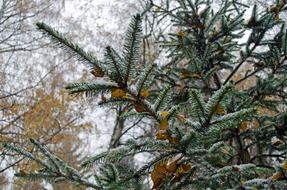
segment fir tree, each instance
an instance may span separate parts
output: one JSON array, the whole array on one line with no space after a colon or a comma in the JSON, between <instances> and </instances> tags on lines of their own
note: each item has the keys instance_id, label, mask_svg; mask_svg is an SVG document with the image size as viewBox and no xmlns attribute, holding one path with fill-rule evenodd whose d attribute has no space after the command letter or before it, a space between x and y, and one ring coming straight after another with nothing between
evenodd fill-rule
<instances>
[{"instance_id":1,"label":"fir tree","mask_svg":"<svg viewBox=\"0 0 287 190\"><path fill-rule=\"evenodd\" d=\"M88 63L95 78L92 82L70 84L66 87L70 93L84 93L91 95L105 94L109 96L99 104L110 106L122 106L126 108L119 117L126 119L145 118L153 122L156 130L153 138L129 139L121 145L87 159L82 164L82 169L79 171L71 167L34 139L30 141L42 155L40 157L22 148L7 143L6 148L39 163L44 168L36 173L19 172L17 176L32 179L43 179L53 183L64 180L72 181L76 184L98 189L287 189L286 131L287 127L286 105L287 87L287 37L285 23L280 19L280 15L286 8L286 1L279 0L268 9L261 11L254 5L248 20L244 19L245 12L249 7L237 0L223 1L218 8L214 8L209 0L171 0L159 6L151 1L146 11L133 17L126 35L123 52L119 53L109 46L105 50L105 59L101 61L69 40L63 35L44 23L37 23L38 28L82 61ZM168 52L170 62L162 66L151 63L142 64L141 59L142 25L142 15L156 11L159 20L169 16L177 32L171 31L168 37L160 41L161 47ZM153 159L140 169L129 163L133 156L144 152L153 153ZM85 172L94 165L96 172L91 175ZM239 40L248 35L246 42ZM269 32L276 30L275 35ZM151 179L151 184L146 181Z\"/></svg>"}]
</instances>

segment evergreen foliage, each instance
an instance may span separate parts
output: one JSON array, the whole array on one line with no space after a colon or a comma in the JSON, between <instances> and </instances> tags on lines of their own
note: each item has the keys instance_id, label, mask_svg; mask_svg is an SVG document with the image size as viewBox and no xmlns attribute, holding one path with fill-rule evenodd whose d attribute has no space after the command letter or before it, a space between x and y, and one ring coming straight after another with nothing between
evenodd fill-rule
<instances>
[{"instance_id":1,"label":"evergreen foliage","mask_svg":"<svg viewBox=\"0 0 287 190\"><path fill-rule=\"evenodd\" d=\"M100 103L109 106L126 105L128 109L120 117L133 119L143 117L154 123L154 137L142 139L129 139L120 146L89 158L83 162L81 171L72 168L34 139L30 142L42 153L40 157L22 148L7 143L6 148L38 162L44 169L32 174L20 171L16 176L32 179L44 179L50 182L65 180L96 189L283 189L287 189L287 131L286 101L287 97L287 36L285 24L280 18L280 13L287 10L287 1L279 0L270 8L262 11L255 5L248 20L244 19L245 12L249 7L237 0L220 2L219 8L215 8L209 0L168 0L160 6L150 1L150 12L156 12L159 20L169 17L176 31L171 31L168 37L160 41L163 49L167 51L170 62L162 66L141 62L142 24L141 26L142 15L134 15L128 29L122 53L118 53L111 47L106 48L104 61L100 61L46 24L38 23L39 29L81 60L90 65L95 81L88 83L76 83L66 86L70 93L85 93L89 95L105 94L109 97ZM136 167L133 161L133 156L146 152L152 154L152 160L140 167ZM84 172L94 167L96 172L89 176ZM248 34L246 42L240 40ZM270 31L277 31L273 35Z\"/></svg>"}]
</instances>

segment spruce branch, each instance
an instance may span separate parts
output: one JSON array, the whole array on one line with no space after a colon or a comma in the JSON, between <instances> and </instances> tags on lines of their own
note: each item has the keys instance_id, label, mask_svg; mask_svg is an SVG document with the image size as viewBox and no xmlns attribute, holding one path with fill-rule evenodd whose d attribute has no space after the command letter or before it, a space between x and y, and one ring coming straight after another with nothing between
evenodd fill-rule
<instances>
[{"instance_id":1,"label":"spruce branch","mask_svg":"<svg viewBox=\"0 0 287 190\"><path fill-rule=\"evenodd\" d=\"M81 177L81 174L75 169L70 166L65 162L61 159L59 158L55 155L51 153L41 144L33 139L30 139L31 143L35 145L49 160L54 166L54 167L58 170L56 171L61 173L61 171L66 173L68 176L75 177L78 179L82 178Z\"/></svg>"},{"instance_id":2,"label":"spruce branch","mask_svg":"<svg viewBox=\"0 0 287 190\"><path fill-rule=\"evenodd\" d=\"M92 68L96 68L100 70L103 70L101 63L90 53L86 52L78 45L73 43L65 37L64 36L64 35L50 27L50 26L44 23L39 22L39 23L36 24L38 28L38 29L42 30L45 34L47 34L55 41L66 47L67 47L67 49L71 50L70 52L81 60L82 60L88 63Z\"/></svg>"},{"instance_id":3,"label":"spruce branch","mask_svg":"<svg viewBox=\"0 0 287 190\"><path fill-rule=\"evenodd\" d=\"M38 148L49 160L52 164L54 168L58 170L59 172L59 165L55 159L54 160L54 155L53 155L47 150L39 143L33 139L30 139L30 142L36 146L36 148Z\"/></svg>"},{"instance_id":4,"label":"spruce branch","mask_svg":"<svg viewBox=\"0 0 287 190\"><path fill-rule=\"evenodd\" d=\"M118 86L122 86L124 85L124 81L123 68L123 61L122 59L112 47L108 46L106 49L106 53L105 56L107 64L112 66L112 70L116 71L114 72L116 73L111 72L110 74L110 78L115 79L115 83L116 82L120 85Z\"/></svg>"},{"instance_id":5,"label":"spruce branch","mask_svg":"<svg viewBox=\"0 0 287 190\"><path fill-rule=\"evenodd\" d=\"M115 83L107 81L99 81L99 80L92 83L85 83L87 82L79 83L73 83L66 86L66 89L72 94L77 93L81 93L83 92L87 94L85 95L94 95L100 93L104 93L109 92L113 89L119 86Z\"/></svg>"},{"instance_id":6,"label":"spruce branch","mask_svg":"<svg viewBox=\"0 0 287 190\"><path fill-rule=\"evenodd\" d=\"M88 159L81 163L81 167L86 168L94 166L94 164L103 162L105 158L108 154L108 152L104 152L100 154L99 154Z\"/></svg>"},{"instance_id":7,"label":"spruce branch","mask_svg":"<svg viewBox=\"0 0 287 190\"><path fill-rule=\"evenodd\" d=\"M47 181L48 182L54 183L52 182L56 181L63 181L66 179L63 177L59 177L59 176L54 174L38 173L16 173L15 176L17 177L21 177L21 178L33 181L42 181L43 179Z\"/></svg>"},{"instance_id":8,"label":"spruce branch","mask_svg":"<svg viewBox=\"0 0 287 190\"><path fill-rule=\"evenodd\" d=\"M24 157L28 158L37 162L47 169L51 172L53 172L55 168L50 166L49 164L42 160L37 158L38 157L36 157L30 152L24 149L10 144L6 144L5 147L6 148L9 150L10 150L24 156Z\"/></svg>"},{"instance_id":9,"label":"spruce branch","mask_svg":"<svg viewBox=\"0 0 287 190\"><path fill-rule=\"evenodd\" d=\"M135 68L134 68L138 61L139 61L140 55L140 51L142 35L142 31L141 22L142 19L139 13L137 15L133 17L132 21L129 26L126 37L124 47L123 58L125 65L125 77L124 81L126 85L129 79L131 74L133 74Z\"/></svg>"},{"instance_id":10,"label":"spruce branch","mask_svg":"<svg viewBox=\"0 0 287 190\"><path fill-rule=\"evenodd\" d=\"M168 86L164 88L159 94L153 105L154 110L157 111L167 102L169 97L168 92L169 92L171 87Z\"/></svg>"},{"instance_id":11,"label":"spruce branch","mask_svg":"<svg viewBox=\"0 0 287 190\"><path fill-rule=\"evenodd\" d=\"M138 80L136 84L136 90L139 95L144 85L147 80L149 75L150 75L153 70L153 68L156 66L152 64L150 65L142 72L138 78Z\"/></svg>"},{"instance_id":12,"label":"spruce branch","mask_svg":"<svg viewBox=\"0 0 287 190\"><path fill-rule=\"evenodd\" d=\"M36 157L36 156L29 152L24 149L8 144L5 147L10 150L20 154L35 161L44 167L44 170L40 171L39 169L38 173L27 173L23 171L18 172L16 176L34 180L40 179L40 178L55 182L64 180L71 181L74 183L80 184L85 186L94 188L95 189L100 189L98 186L82 178L81 174L78 173L78 171L71 167L62 160L57 157L51 153L42 145L38 142L32 139L30 139L31 143L35 145L45 156L50 161L46 162L42 160ZM50 165L51 162L53 166Z\"/></svg>"},{"instance_id":13,"label":"spruce branch","mask_svg":"<svg viewBox=\"0 0 287 190\"><path fill-rule=\"evenodd\" d=\"M9 150L13 151L26 157L32 160L35 160L36 158L33 154L29 152L24 149L18 147L11 144L5 144L4 147Z\"/></svg>"},{"instance_id":14,"label":"spruce branch","mask_svg":"<svg viewBox=\"0 0 287 190\"><path fill-rule=\"evenodd\" d=\"M207 121L207 117L206 112L204 105L205 103L202 96L199 92L200 91L195 90L191 90L190 95L189 102L190 100L191 106L191 111L194 116L198 119L202 126Z\"/></svg>"},{"instance_id":15,"label":"spruce branch","mask_svg":"<svg viewBox=\"0 0 287 190\"><path fill-rule=\"evenodd\" d=\"M226 123L231 120L239 120L245 118L246 120L249 116L250 119L256 112L256 109L252 108L247 108L249 109L242 109L239 111L231 113L225 114L225 115L215 119L210 122L210 125L214 125L218 126L218 125Z\"/></svg>"},{"instance_id":16,"label":"spruce branch","mask_svg":"<svg viewBox=\"0 0 287 190\"><path fill-rule=\"evenodd\" d=\"M206 110L208 117L207 115L208 121L209 121L216 110L216 109L220 104L222 101L231 90L233 86L231 83L223 86L218 90L212 96L207 103L204 108L204 110Z\"/></svg>"}]
</instances>

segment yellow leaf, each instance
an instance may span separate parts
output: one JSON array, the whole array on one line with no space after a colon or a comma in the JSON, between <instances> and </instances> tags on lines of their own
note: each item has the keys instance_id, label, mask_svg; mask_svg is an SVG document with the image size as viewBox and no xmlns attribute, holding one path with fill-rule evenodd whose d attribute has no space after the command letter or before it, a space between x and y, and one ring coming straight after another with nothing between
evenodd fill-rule
<instances>
[{"instance_id":1,"label":"yellow leaf","mask_svg":"<svg viewBox=\"0 0 287 190\"><path fill-rule=\"evenodd\" d=\"M186 164L182 164L178 167L176 171L176 175L181 175L185 173L187 173L192 170L192 164L190 163Z\"/></svg>"},{"instance_id":2,"label":"yellow leaf","mask_svg":"<svg viewBox=\"0 0 287 190\"><path fill-rule=\"evenodd\" d=\"M151 178L153 182L153 189L158 189L160 186L163 180L168 173L168 169L167 171L166 166L167 162L165 161L159 161L159 162L155 164L153 171L151 173Z\"/></svg>"},{"instance_id":3,"label":"yellow leaf","mask_svg":"<svg viewBox=\"0 0 287 190\"><path fill-rule=\"evenodd\" d=\"M224 107L220 105L218 105L215 110L215 113L219 115L224 115L225 113Z\"/></svg>"},{"instance_id":4,"label":"yellow leaf","mask_svg":"<svg viewBox=\"0 0 287 190\"><path fill-rule=\"evenodd\" d=\"M170 114L169 113L168 111L165 111L161 112L161 115L163 120L166 119L168 118L166 117Z\"/></svg>"},{"instance_id":5,"label":"yellow leaf","mask_svg":"<svg viewBox=\"0 0 287 190\"><path fill-rule=\"evenodd\" d=\"M177 154L177 155L169 159L168 160L166 166L167 171L171 173L177 172L176 171L177 167L178 169L178 164L177 162L182 158L182 154Z\"/></svg>"},{"instance_id":6,"label":"yellow leaf","mask_svg":"<svg viewBox=\"0 0 287 190\"><path fill-rule=\"evenodd\" d=\"M151 173L151 178L153 182L153 189L158 189L162 182L165 176L164 174L160 174L155 170L154 169Z\"/></svg>"},{"instance_id":7,"label":"yellow leaf","mask_svg":"<svg viewBox=\"0 0 287 190\"><path fill-rule=\"evenodd\" d=\"M167 119L165 119L161 121L159 126L160 130L166 130L168 127L168 123Z\"/></svg>"},{"instance_id":8,"label":"yellow leaf","mask_svg":"<svg viewBox=\"0 0 287 190\"><path fill-rule=\"evenodd\" d=\"M142 89L140 93L140 97L143 98L147 98L149 95L149 91L146 89Z\"/></svg>"},{"instance_id":9,"label":"yellow leaf","mask_svg":"<svg viewBox=\"0 0 287 190\"><path fill-rule=\"evenodd\" d=\"M158 131L157 131L156 135L156 139L159 140L164 140L168 139L168 134L166 130L160 130Z\"/></svg>"},{"instance_id":10,"label":"yellow leaf","mask_svg":"<svg viewBox=\"0 0 287 190\"><path fill-rule=\"evenodd\" d=\"M248 123L250 122L245 121L240 123L240 127L239 128L241 132L243 132L247 130L248 128Z\"/></svg>"},{"instance_id":11,"label":"yellow leaf","mask_svg":"<svg viewBox=\"0 0 287 190\"><path fill-rule=\"evenodd\" d=\"M285 177L283 173L281 172L277 172L275 173L274 173L271 179L274 181L276 181L284 178Z\"/></svg>"},{"instance_id":12,"label":"yellow leaf","mask_svg":"<svg viewBox=\"0 0 287 190\"><path fill-rule=\"evenodd\" d=\"M179 39L183 39L185 35L186 34L182 31L179 31L177 34L177 35Z\"/></svg>"},{"instance_id":13,"label":"yellow leaf","mask_svg":"<svg viewBox=\"0 0 287 190\"><path fill-rule=\"evenodd\" d=\"M192 167L192 164L190 163L186 163L188 164L182 164L181 166L184 172L188 172L191 171Z\"/></svg>"},{"instance_id":14,"label":"yellow leaf","mask_svg":"<svg viewBox=\"0 0 287 190\"><path fill-rule=\"evenodd\" d=\"M180 78L182 79L189 78L191 76L191 72L186 69L182 69L184 70L181 70L180 74Z\"/></svg>"},{"instance_id":15,"label":"yellow leaf","mask_svg":"<svg viewBox=\"0 0 287 190\"><path fill-rule=\"evenodd\" d=\"M179 139L176 137L168 137L168 141L172 144L179 144Z\"/></svg>"},{"instance_id":16,"label":"yellow leaf","mask_svg":"<svg viewBox=\"0 0 287 190\"><path fill-rule=\"evenodd\" d=\"M174 173L176 171L177 167L177 162L168 162L166 166L167 171L170 173Z\"/></svg>"},{"instance_id":17,"label":"yellow leaf","mask_svg":"<svg viewBox=\"0 0 287 190\"><path fill-rule=\"evenodd\" d=\"M167 172L166 166L167 162L168 161L159 161L156 165L155 163L154 170L158 172L156 173L164 174L168 173Z\"/></svg>"},{"instance_id":18,"label":"yellow leaf","mask_svg":"<svg viewBox=\"0 0 287 190\"><path fill-rule=\"evenodd\" d=\"M168 118L169 112L165 111L164 111L162 112L161 113L162 119L160 123L159 128L162 130L166 130L168 127Z\"/></svg>"},{"instance_id":19,"label":"yellow leaf","mask_svg":"<svg viewBox=\"0 0 287 190\"><path fill-rule=\"evenodd\" d=\"M116 88L112 90L111 94L112 98L125 98L126 96L126 92L123 90L119 88Z\"/></svg>"},{"instance_id":20,"label":"yellow leaf","mask_svg":"<svg viewBox=\"0 0 287 190\"><path fill-rule=\"evenodd\" d=\"M282 167L286 172L287 170L287 160L285 160L282 165Z\"/></svg>"}]
</instances>

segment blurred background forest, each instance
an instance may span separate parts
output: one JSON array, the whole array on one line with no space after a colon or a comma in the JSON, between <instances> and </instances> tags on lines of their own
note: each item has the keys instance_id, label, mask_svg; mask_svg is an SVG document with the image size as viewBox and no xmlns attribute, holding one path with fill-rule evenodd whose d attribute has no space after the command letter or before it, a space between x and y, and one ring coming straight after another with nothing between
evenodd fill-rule
<instances>
[{"instance_id":1,"label":"blurred background forest","mask_svg":"<svg viewBox=\"0 0 287 190\"><path fill-rule=\"evenodd\" d=\"M147 122L141 122L143 127L141 132L133 131L133 126L141 121L130 123L122 121L116 116L121 110L113 110L96 106L96 102L93 98L70 96L63 88L71 81L83 81L92 78L90 71L81 63L51 42L36 29L35 23L40 21L47 23L66 35L75 42L79 43L84 49L93 52L99 59L103 54L102 49L110 44L117 50L121 47L125 31L132 15L143 10L146 2L134 0L7 0L0 0L0 139L1 143L12 142L29 148L28 138L33 138L46 145L55 153L70 164L76 167L81 160L92 154L98 153L110 147L115 147L120 144L120 140L125 134L133 138L139 138L137 134L144 136L150 135L152 129L146 126L151 125ZM7 154L0 144L0 189L44 189L50 186L46 184L26 181L13 177L14 171L33 171L38 168L20 156ZM154 21L152 17L145 20L145 45L144 49L148 59L162 59L156 47L152 45L153 39L159 38L168 26L168 24L161 25L161 29L153 30ZM66 184L57 184L51 189L80 189ZM258 1L263 7L268 5L267 3L273 1ZM29 147L32 152L33 147Z\"/></svg>"}]
</instances>

